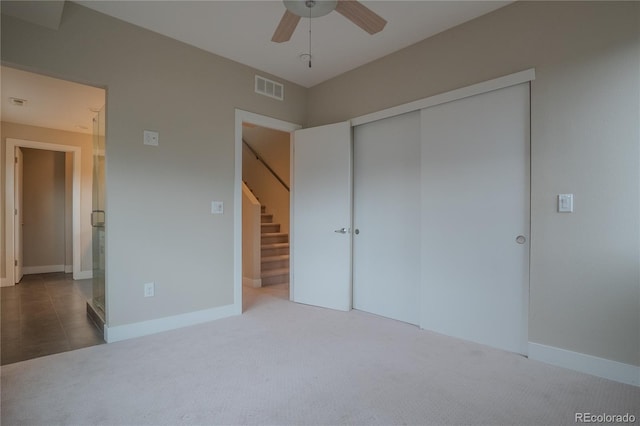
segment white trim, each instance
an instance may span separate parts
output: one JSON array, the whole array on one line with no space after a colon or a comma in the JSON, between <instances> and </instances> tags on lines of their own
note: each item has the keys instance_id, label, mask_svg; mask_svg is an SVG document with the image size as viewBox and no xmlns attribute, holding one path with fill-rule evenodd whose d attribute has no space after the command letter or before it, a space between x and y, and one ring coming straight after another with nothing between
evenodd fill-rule
<instances>
[{"instance_id":1,"label":"white trim","mask_svg":"<svg viewBox=\"0 0 640 426\"><path fill-rule=\"evenodd\" d=\"M243 286L253 288L258 288L262 287L261 279L253 279L245 277L242 278Z\"/></svg>"},{"instance_id":2,"label":"white trim","mask_svg":"<svg viewBox=\"0 0 640 426\"><path fill-rule=\"evenodd\" d=\"M171 330L203 323L232 316L237 314L237 310L235 304L198 311L140 322L118 326L110 327L105 325L104 330L104 338L106 342L110 343L158 333Z\"/></svg>"},{"instance_id":3,"label":"white trim","mask_svg":"<svg viewBox=\"0 0 640 426\"><path fill-rule=\"evenodd\" d=\"M640 366L632 365L567 350L531 342L529 342L529 358L534 360L577 371L619 382L636 386L640 386Z\"/></svg>"},{"instance_id":4,"label":"white trim","mask_svg":"<svg viewBox=\"0 0 640 426\"><path fill-rule=\"evenodd\" d=\"M243 283L242 268L242 126L243 122L253 124L259 126L290 133L301 128L302 126L266 116L253 113L239 109L235 109L235 151L234 198L233 204L234 212L233 222L234 242L233 254L234 262L234 304L235 314L242 314L242 287Z\"/></svg>"},{"instance_id":5,"label":"white trim","mask_svg":"<svg viewBox=\"0 0 640 426\"><path fill-rule=\"evenodd\" d=\"M295 293L295 285L293 265L294 259L294 255L290 245L289 256L289 300L293 302ZM290 194L292 194L295 188L295 182L293 181L294 171L294 142L295 134L293 131L290 135L289 147L290 145L290 165L289 176L291 177L290 182ZM294 205L290 201L290 211L289 234L289 241L291 242L293 238L293 224L295 220L294 211ZM289 200L291 201L291 195Z\"/></svg>"},{"instance_id":6,"label":"white trim","mask_svg":"<svg viewBox=\"0 0 640 426\"><path fill-rule=\"evenodd\" d=\"M240 130L242 130L242 123L248 123L259 126L290 133L291 132L302 128L302 126L297 124L250 112L244 111L240 109L236 109L236 124L238 123L237 119L241 117L240 126ZM242 137L242 133L240 131L240 138Z\"/></svg>"},{"instance_id":7,"label":"white trim","mask_svg":"<svg viewBox=\"0 0 640 426\"><path fill-rule=\"evenodd\" d=\"M52 151L73 152L72 206L72 227L73 275L75 280L80 272L81 264L81 238L80 215L81 173L81 147L26 140L6 138L5 165L6 174L5 187L5 240L6 280L10 282L9 287L14 279L14 240L15 236L14 223L14 165L15 147L32 148Z\"/></svg>"},{"instance_id":8,"label":"white trim","mask_svg":"<svg viewBox=\"0 0 640 426\"><path fill-rule=\"evenodd\" d=\"M65 272L65 265L45 265L41 266L23 266L23 275L36 274L48 273L57 272Z\"/></svg>"},{"instance_id":9,"label":"white trim","mask_svg":"<svg viewBox=\"0 0 640 426\"><path fill-rule=\"evenodd\" d=\"M64 265L64 272L67 273L72 273L73 271L73 265Z\"/></svg>"},{"instance_id":10,"label":"white trim","mask_svg":"<svg viewBox=\"0 0 640 426\"><path fill-rule=\"evenodd\" d=\"M532 68L519 72L450 91L386 109L357 117L351 120L351 125L356 126L418 110L449 102L484 93L500 89L535 80L535 69Z\"/></svg>"},{"instance_id":11,"label":"white trim","mask_svg":"<svg viewBox=\"0 0 640 426\"><path fill-rule=\"evenodd\" d=\"M0 279L0 287L7 287L12 285L14 284L10 284L10 280L7 278L3 278L5 277L1 278Z\"/></svg>"},{"instance_id":12,"label":"white trim","mask_svg":"<svg viewBox=\"0 0 640 426\"><path fill-rule=\"evenodd\" d=\"M74 280L91 279L93 278L93 271L91 270L84 270L82 271L77 272L79 273L74 273L74 277L73 275Z\"/></svg>"}]
</instances>

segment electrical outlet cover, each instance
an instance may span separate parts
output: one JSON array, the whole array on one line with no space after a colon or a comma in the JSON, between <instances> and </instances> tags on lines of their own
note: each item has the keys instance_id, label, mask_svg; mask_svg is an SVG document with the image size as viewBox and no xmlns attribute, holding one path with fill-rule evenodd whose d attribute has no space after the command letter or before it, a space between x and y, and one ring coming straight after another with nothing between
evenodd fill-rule
<instances>
[{"instance_id":1,"label":"electrical outlet cover","mask_svg":"<svg viewBox=\"0 0 640 426\"><path fill-rule=\"evenodd\" d=\"M223 214L224 212L224 203L221 201L212 201L211 204L211 213L214 214Z\"/></svg>"},{"instance_id":2,"label":"electrical outlet cover","mask_svg":"<svg viewBox=\"0 0 640 426\"><path fill-rule=\"evenodd\" d=\"M158 146L159 144L159 133L154 131L144 130L143 137L143 143L146 145L154 146Z\"/></svg>"}]
</instances>

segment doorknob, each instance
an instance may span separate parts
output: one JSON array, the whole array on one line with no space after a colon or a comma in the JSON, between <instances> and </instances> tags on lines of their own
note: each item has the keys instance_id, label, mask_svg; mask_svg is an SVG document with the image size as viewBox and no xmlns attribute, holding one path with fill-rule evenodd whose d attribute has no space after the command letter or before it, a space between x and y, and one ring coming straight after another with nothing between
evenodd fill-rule
<instances>
[{"instance_id":1,"label":"doorknob","mask_svg":"<svg viewBox=\"0 0 640 426\"><path fill-rule=\"evenodd\" d=\"M526 241L526 237L522 235L518 235L516 238L516 242L519 244L524 244Z\"/></svg>"},{"instance_id":2,"label":"doorknob","mask_svg":"<svg viewBox=\"0 0 640 426\"><path fill-rule=\"evenodd\" d=\"M354 233L357 235L360 233L359 229L355 229Z\"/></svg>"},{"instance_id":3,"label":"doorknob","mask_svg":"<svg viewBox=\"0 0 640 426\"><path fill-rule=\"evenodd\" d=\"M342 229L338 229L334 231L335 233L346 234L348 232L346 228L340 228Z\"/></svg>"}]
</instances>

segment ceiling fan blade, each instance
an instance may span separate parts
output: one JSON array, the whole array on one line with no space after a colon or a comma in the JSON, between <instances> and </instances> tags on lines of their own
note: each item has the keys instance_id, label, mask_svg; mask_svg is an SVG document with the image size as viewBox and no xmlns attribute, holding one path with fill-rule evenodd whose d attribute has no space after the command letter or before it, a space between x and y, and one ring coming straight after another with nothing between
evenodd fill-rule
<instances>
[{"instance_id":1,"label":"ceiling fan blade","mask_svg":"<svg viewBox=\"0 0 640 426\"><path fill-rule=\"evenodd\" d=\"M271 41L279 43L289 41L301 17L294 14L288 10L286 10L281 20L272 37Z\"/></svg>"},{"instance_id":2,"label":"ceiling fan blade","mask_svg":"<svg viewBox=\"0 0 640 426\"><path fill-rule=\"evenodd\" d=\"M335 10L355 24L370 34L374 34L382 30L386 26L387 21L359 2L354 0L339 0Z\"/></svg>"}]
</instances>

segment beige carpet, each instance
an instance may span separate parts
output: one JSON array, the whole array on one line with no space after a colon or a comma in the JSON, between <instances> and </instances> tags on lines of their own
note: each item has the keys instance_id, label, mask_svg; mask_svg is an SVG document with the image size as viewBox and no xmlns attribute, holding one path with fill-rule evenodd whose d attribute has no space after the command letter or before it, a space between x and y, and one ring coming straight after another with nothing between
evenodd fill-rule
<instances>
[{"instance_id":1,"label":"beige carpet","mask_svg":"<svg viewBox=\"0 0 640 426\"><path fill-rule=\"evenodd\" d=\"M252 290L245 294L246 310L244 315L156 335L49 356L1 367L1 425L172 425L176 424L359 425L441 424L532 425L575 424L575 413L612 414L632 413L640 423L640 388L625 385L528 360L523 357L431 333L406 324L355 311L343 313L291 303L277 297L277 292Z\"/></svg>"}]
</instances>

